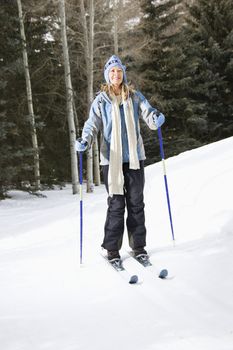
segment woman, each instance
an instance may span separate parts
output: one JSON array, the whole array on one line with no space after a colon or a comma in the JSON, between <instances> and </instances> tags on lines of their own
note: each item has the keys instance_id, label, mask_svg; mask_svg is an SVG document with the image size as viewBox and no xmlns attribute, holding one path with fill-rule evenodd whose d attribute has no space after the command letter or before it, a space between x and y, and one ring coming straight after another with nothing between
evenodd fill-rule
<instances>
[{"instance_id":1,"label":"woman","mask_svg":"<svg viewBox=\"0 0 233 350\"><path fill-rule=\"evenodd\" d=\"M85 122L82 134L82 138L77 140L75 149L79 152L83 152L91 145L94 135L101 131L101 138L100 155L104 182L108 195L108 207L106 220L104 230L104 238L102 246L107 250L109 260L120 259L119 251L122 245L123 234L124 230L124 221L125 205L127 208L127 214L126 223L130 245L136 258L149 258L145 249L146 243L146 234L143 193L144 185L144 165L145 155L143 143L140 133L139 118L142 118L146 122L150 129L156 130L164 123L165 119L164 115L150 105L143 95L138 91L133 90L127 83L126 70L120 59L114 55L106 63L104 69L104 75L106 82L102 87L91 106L88 120Z\"/></svg>"}]
</instances>

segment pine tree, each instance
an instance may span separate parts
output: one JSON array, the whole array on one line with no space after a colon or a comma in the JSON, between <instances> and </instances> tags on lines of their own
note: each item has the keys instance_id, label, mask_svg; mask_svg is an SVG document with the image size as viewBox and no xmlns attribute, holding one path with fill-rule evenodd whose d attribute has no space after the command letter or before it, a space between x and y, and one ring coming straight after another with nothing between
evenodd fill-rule
<instances>
[{"instance_id":1,"label":"pine tree","mask_svg":"<svg viewBox=\"0 0 233 350\"><path fill-rule=\"evenodd\" d=\"M141 34L140 46L135 63L135 68L139 74L138 85L147 98L150 100L151 104L161 110L166 115L166 123L163 128L169 142L170 148L166 147L168 156L178 153L184 148L184 139L177 140L184 131L184 121L183 116L187 103L185 92L189 83L188 79L183 76L185 58L182 52L181 44L182 40L181 25L181 18L183 14L183 2L180 0L172 0L156 1L140 0L142 15L139 25L137 29ZM149 163L159 159L159 156L153 156L155 152L152 146L155 142L158 148L158 140L153 132L148 131L144 126L142 132L146 134L145 141L145 146L147 154L149 157ZM193 140L189 140L189 146L193 144Z\"/></svg>"},{"instance_id":2,"label":"pine tree","mask_svg":"<svg viewBox=\"0 0 233 350\"><path fill-rule=\"evenodd\" d=\"M0 150L0 198L4 198L9 188L14 184L18 182L19 174L24 171L24 169L28 167L27 161L22 165L21 160L26 154L30 152L30 148L21 148L20 131L20 126L21 122L17 117L17 104L16 91L18 91L20 84L21 69L19 57L20 53L20 42L18 24L18 18L17 7L11 2L4 2L0 7L0 21L1 25L0 38L1 43L0 64Z\"/></svg>"},{"instance_id":3,"label":"pine tree","mask_svg":"<svg viewBox=\"0 0 233 350\"><path fill-rule=\"evenodd\" d=\"M163 109L167 107L167 111L171 110L167 101L167 98L172 91L172 97L175 89L173 88L174 79L170 72L176 67L178 67L179 62L177 62L180 52L177 46L179 33L176 27L176 23L179 18L181 9L180 6L181 0L153 1L141 0L141 7L143 16L140 22L139 26L145 39L140 53L142 57L140 67L141 74L140 77L142 89L145 89L151 100L152 103L159 104Z\"/></svg>"},{"instance_id":4,"label":"pine tree","mask_svg":"<svg viewBox=\"0 0 233 350\"><path fill-rule=\"evenodd\" d=\"M35 103L36 126L38 130L41 158L41 173L43 174L42 183L47 184L59 183L71 180L70 174L69 143L67 132L67 121L66 117L63 67L61 61L61 54L60 33L58 23L57 7L39 0L25 1L23 3L26 11L24 19L28 46L28 51L32 82L33 95ZM33 154L28 127L28 119L27 102L25 96L25 82L20 41L17 7L16 1L6 1L0 8L0 14L1 30L0 35L1 41L0 68L0 89L1 93L0 120L2 132L0 138L1 153L0 158L4 158L4 162L0 160L0 170L1 182L5 188L15 186L20 187L22 181L33 182Z\"/></svg>"},{"instance_id":5,"label":"pine tree","mask_svg":"<svg viewBox=\"0 0 233 350\"><path fill-rule=\"evenodd\" d=\"M188 65L187 76L192 76L193 78L188 91L189 105L187 111L190 115L187 119L190 132L203 137L208 141L232 135L233 131L233 50L233 2L229 0L196 0L193 5L188 7L190 15L187 20L187 24L184 30L184 34L186 38L183 49Z\"/></svg>"},{"instance_id":6,"label":"pine tree","mask_svg":"<svg viewBox=\"0 0 233 350\"><path fill-rule=\"evenodd\" d=\"M38 131L40 150L40 158L42 179L42 184L51 186L53 184L71 180L70 169L69 146L69 141L67 127L64 80L64 71L62 63L62 52L59 25L58 8L57 4L40 0L23 1L26 10L25 23L25 27L29 51L29 59L31 72L33 95L35 103L36 124ZM23 104L22 108L26 108Z\"/></svg>"}]
</instances>

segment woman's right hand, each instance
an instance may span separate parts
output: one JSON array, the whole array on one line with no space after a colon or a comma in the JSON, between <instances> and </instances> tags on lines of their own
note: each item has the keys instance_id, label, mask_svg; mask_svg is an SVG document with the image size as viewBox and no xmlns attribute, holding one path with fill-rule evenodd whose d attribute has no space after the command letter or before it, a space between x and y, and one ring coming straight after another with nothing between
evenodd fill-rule
<instances>
[{"instance_id":1,"label":"woman's right hand","mask_svg":"<svg viewBox=\"0 0 233 350\"><path fill-rule=\"evenodd\" d=\"M161 112L157 111L153 116L153 121L156 128L157 129L161 127L164 123L165 121L165 117Z\"/></svg>"},{"instance_id":2,"label":"woman's right hand","mask_svg":"<svg viewBox=\"0 0 233 350\"><path fill-rule=\"evenodd\" d=\"M82 152L86 151L86 150L88 146L88 145L87 141L86 141L81 138L80 138L76 140L75 144L75 148L77 152Z\"/></svg>"}]
</instances>

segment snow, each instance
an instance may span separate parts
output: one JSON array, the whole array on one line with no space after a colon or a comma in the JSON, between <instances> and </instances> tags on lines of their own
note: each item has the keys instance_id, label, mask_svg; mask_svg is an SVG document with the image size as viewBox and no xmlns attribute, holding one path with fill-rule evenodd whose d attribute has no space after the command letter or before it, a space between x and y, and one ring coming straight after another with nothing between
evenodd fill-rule
<instances>
[{"instance_id":1,"label":"snow","mask_svg":"<svg viewBox=\"0 0 233 350\"><path fill-rule=\"evenodd\" d=\"M116 350L120 349L135 350L197 350L233 350L233 266L232 262L233 240L233 137L187 152L166 160L167 174L176 242L172 242L165 192L162 166L161 162L147 167L145 192L146 218L148 232L147 247L152 261L158 269L168 268L170 277L167 281L158 279L155 274L145 269L127 256L128 244L126 234L122 254L125 265L131 274L138 274L141 282L137 285L130 285L108 266L100 254L106 210L106 194L103 186L97 187L94 194L84 193L84 231L83 264L79 264L79 196L72 196L70 184L63 190L45 191L47 198L39 198L17 191L10 192L12 198L0 202L0 347L4 350Z\"/></svg>"}]
</instances>

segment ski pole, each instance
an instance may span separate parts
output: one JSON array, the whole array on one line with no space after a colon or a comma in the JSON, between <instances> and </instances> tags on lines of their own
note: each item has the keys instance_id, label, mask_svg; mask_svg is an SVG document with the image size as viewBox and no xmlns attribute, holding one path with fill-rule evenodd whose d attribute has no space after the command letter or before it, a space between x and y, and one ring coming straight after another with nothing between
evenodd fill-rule
<instances>
[{"instance_id":1,"label":"ski pole","mask_svg":"<svg viewBox=\"0 0 233 350\"><path fill-rule=\"evenodd\" d=\"M160 148L160 152L163 165L164 178L166 194L168 207L169 216L170 220L170 223L172 235L173 242L175 240L173 226L171 210L169 194L168 187L167 177L166 172L165 159L163 146L163 142L161 129L159 126L158 131L159 140Z\"/></svg>"},{"instance_id":2,"label":"ski pole","mask_svg":"<svg viewBox=\"0 0 233 350\"><path fill-rule=\"evenodd\" d=\"M79 152L79 174L80 192L79 190L80 196L80 265L82 264L83 252L83 187L82 189L83 181L83 152Z\"/></svg>"}]
</instances>

